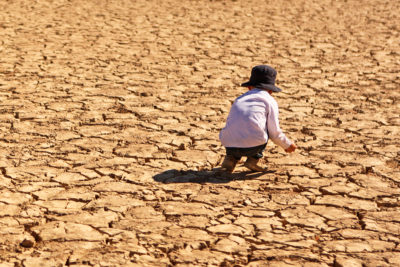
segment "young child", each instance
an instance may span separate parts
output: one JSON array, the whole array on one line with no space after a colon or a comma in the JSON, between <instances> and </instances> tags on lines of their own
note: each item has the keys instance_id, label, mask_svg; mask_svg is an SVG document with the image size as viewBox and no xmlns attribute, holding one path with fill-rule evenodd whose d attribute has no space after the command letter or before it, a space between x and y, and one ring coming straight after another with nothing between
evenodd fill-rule
<instances>
[{"instance_id":1,"label":"young child","mask_svg":"<svg viewBox=\"0 0 400 267\"><path fill-rule=\"evenodd\" d=\"M272 96L272 92L279 92L282 90L274 85L277 73L275 69L267 65L260 65L254 67L251 72L250 81L242 84L243 87L248 87L249 91L238 97L234 102L229 113L225 127L220 132L219 137L222 144L226 149L226 155L222 164L222 170L227 172L232 173L237 163L243 156L247 157L244 166L253 171L263 172L267 169L258 165L259 159L263 157L263 152L269 139L289 153L293 152L297 148L295 144L286 137L279 126L278 113L278 104Z\"/></svg>"}]
</instances>

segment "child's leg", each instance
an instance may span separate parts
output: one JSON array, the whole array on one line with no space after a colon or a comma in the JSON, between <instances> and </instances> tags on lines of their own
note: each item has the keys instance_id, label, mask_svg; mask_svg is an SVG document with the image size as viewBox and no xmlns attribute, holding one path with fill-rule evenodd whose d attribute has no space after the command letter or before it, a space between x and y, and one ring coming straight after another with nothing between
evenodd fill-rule
<instances>
[{"instance_id":1,"label":"child's leg","mask_svg":"<svg viewBox=\"0 0 400 267\"><path fill-rule=\"evenodd\" d=\"M263 157L263 151L265 150L267 143L259 146L246 148L242 148L226 147L226 155L223 162L221 167L224 171L232 173L237 163L241 158L241 157L246 155L247 159L244 165L249 169L255 171L261 171L259 172L265 171L265 168L261 167L257 165L259 159Z\"/></svg>"},{"instance_id":2,"label":"child's leg","mask_svg":"<svg viewBox=\"0 0 400 267\"><path fill-rule=\"evenodd\" d=\"M221 166L222 170L228 172L228 173L232 173L237 164L238 160L236 159L231 155L226 155L223 161Z\"/></svg>"},{"instance_id":3,"label":"child's leg","mask_svg":"<svg viewBox=\"0 0 400 267\"><path fill-rule=\"evenodd\" d=\"M263 144L265 145L258 146L253 148L252 149L247 155L247 157L251 157L256 159L260 159L264 156L263 153L267 144Z\"/></svg>"},{"instance_id":4,"label":"child's leg","mask_svg":"<svg viewBox=\"0 0 400 267\"><path fill-rule=\"evenodd\" d=\"M248 151L246 163L245 161L244 166L253 171L262 172L266 171L266 168L257 165L260 158L261 159L263 157L263 153L265 149L266 145L265 143L264 145L256 147L254 147L250 150Z\"/></svg>"},{"instance_id":5,"label":"child's leg","mask_svg":"<svg viewBox=\"0 0 400 267\"><path fill-rule=\"evenodd\" d=\"M241 155L237 148L226 148L226 155L222 164L222 169L227 172L232 173L237 163L241 158Z\"/></svg>"}]
</instances>

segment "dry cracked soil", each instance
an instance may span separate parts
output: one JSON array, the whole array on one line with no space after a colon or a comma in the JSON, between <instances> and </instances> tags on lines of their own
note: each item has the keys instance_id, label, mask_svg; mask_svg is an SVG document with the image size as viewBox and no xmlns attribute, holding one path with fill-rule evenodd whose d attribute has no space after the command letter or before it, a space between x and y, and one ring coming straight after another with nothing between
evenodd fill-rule
<instances>
[{"instance_id":1,"label":"dry cracked soil","mask_svg":"<svg viewBox=\"0 0 400 267\"><path fill-rule=\"evenodd\" d=\"M337 0L196 1L48 0L2 0L0 6L0 266L344 266L400 266L400 126L400 2L391 0ZM233 100L245 90L238 85L249 78L251 68L258 64L270 64L278 70L277 83L284 91L275 95L280 107L281 127L300 148L290 155L270 142L262 162L270 168L268 173L248 173L241 163L230 177L217 172L225 151L217 139Z\"/></svg>"}]
</instances>

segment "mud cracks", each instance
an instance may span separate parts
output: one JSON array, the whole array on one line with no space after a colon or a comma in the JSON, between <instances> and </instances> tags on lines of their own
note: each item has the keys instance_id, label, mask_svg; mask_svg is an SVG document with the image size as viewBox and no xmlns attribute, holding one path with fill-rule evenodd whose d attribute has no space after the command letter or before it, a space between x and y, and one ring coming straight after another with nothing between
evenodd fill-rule
<instances>
[{"instance_id":1,"label":"mud cracks","mask_svg":"<svg viewBox=\"0 0 400 267\"><path fill-rule=\"evenodd\" d=\"M354 1L191 1L61 1L3 1L0 5L0 111L0 261L6 266L56 266L71 265L114 266L121 265L156 266L398 266L400 261L399 95L399 4L395 1L373 0L366 4ZM231 177L218 175L215 170L225 152L218 142L218 131L223 125L233 99L244 91L237 85L247 80L251 66L266 62L278 70L278 84L285 92L275 95L280 107L282 128L300 147L299 152L289 156L272 144L268 145L265 160L271 171L265 174L246 173L241 165Z\"/></svg>"}]
</instances>

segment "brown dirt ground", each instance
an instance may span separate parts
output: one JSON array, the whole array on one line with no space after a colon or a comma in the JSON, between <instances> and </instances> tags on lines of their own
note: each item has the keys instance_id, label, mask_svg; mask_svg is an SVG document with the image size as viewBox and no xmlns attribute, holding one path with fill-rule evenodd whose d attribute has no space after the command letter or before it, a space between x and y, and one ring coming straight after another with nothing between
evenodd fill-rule
<instances>
[{"instance_id":1,"label":"brown dirt ground","mask_svg":"<svg viewBox=\"0 0 400 267\"><path fill-rule=\"evenodd\" d=\"M400 266L400 172L399 168L400 100L400 1L376 0L201 1L150 1L41 0L37 1L3 0L0 4L0 171L0 261L2 266L280 266ZM275 95L280 107L281 126L290 138L296 141L299 150L289 155L270 143L264 158L271 171L265 174L249 173L240 165L232 177L215 174L224 152L218 140L218 132L223 127L232 101L244 91L238 85L248 79L251 67L257 64L270 64L278 70L278 84L285 92Z\"/></svg>"}]
</instances>

